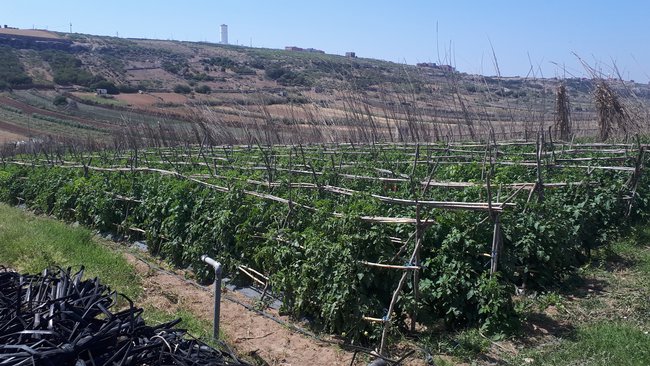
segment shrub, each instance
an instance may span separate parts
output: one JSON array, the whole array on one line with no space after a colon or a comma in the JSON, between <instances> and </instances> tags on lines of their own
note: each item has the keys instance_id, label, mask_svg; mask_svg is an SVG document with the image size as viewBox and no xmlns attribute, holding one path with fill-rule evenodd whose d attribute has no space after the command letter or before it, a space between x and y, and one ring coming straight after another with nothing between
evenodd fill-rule
<instances>
[{"instance_id":1,"label":"shrub","mask_svg":"<svg viewBox=\"0 0 650 366\"><path fill-rule=\"evenodd\" d=\"M14 50L8 47L0 46L0 89L7 89L13 86L33 83L30 77L26 75L18 57L15 53Z\"/></svg>"},{"instance_id":2,"label":"shrub","mask_svg":"<svg viewBox=\"0 0 650 366\"><path fill-rule=\"evenodd\" d=\"M201 73L197 74L192 74L187 78L189 79L196 82L197 81L214 81L214 77L211 76L204 73Z\"/></svg>"},{"instance_id":3,"label":"shrub","mask_svg":"<svg viewBox=\"0 0 650 366\"><path fill-rule=\"evenodd\" d=\"M293 70L286 69L276 65L265 68L265 75L269 78L278 82L279 84L287 86L310 86L311 83L303 74L292 71Z\"/></svg>"},{"instance_id":4,"label":"shrub","mask_svg":"<svg viewBox=\"0 0 650 366\"><path fill-rule=\"evenodd\" d=\"M231 59L227 57L211 57L213 58L208 58L201 60L202 63L208 65L213 66L217 66L225 68L232 68L237 65L237 63Z\"/></svg>"},{"instance_id":5,"label":"shrub","mask_svg":"<svg viewBox=\"0 0 650 366\"><path fill-rule=\"evenodd\" d=\"M211 93L212 90L209 86L205 85L200 85L195 88L195 92L198 93L203 94L207 94Z\"/></svg>"},{"instance_id":6,"label":"shrub","mask_svg":"<svg viewBox=\"0 0 650 366\"><path fill-rule=\"evenodd\" d=\"M192 90L189 85L178 84L174 86L173 91L175 93L183 94L187 94L191 93Z\"/></svg>"},{"instance_id":7,"label":"shrub","mask_svg":"<svg viewBox=\"0 0 650 366\"><path fill-rule=\"evenodd\" d=\"M249 67L245 66L238 66L233 68L233 72L234 72L240 75L256 75L256 74L255 70Z\"/></svg>"},{"instance_id":8,"label":"shrub","mask_svg":"<svg viewBox=\"0 0 650 366\"><path fill-rule=\"evenodd\" d=\"M63 51L57 50L47 50L41 52L41 57L52 67L54 83L61 85L68 85L75 84L85 86L87 87L94 83L104 80L101 76L95 76L86 70L81 68L82 64L80 60L73 56Z\"/></svg>"},{"instance_id":9,"label":"shrub","mask_svg":"<svg viewBox=\"0 0 650 366\"><path fill-rule=\"evenodd\" d=\"M56 106L64 106L68 105L68 102L66 97L62 95L58 95L54 98L53 103Z\"/></svg>"},{"instance_id":10,"label":"shrub","mask_svg":"<svg viewBox=\"0 0 650 366\"><path fill-rule=\"evenodd\" d=\"M122 84L118 86L117 87L118 91L121 93L131 94L136 93L141 89L135 86L130 85L126 84Z\"/></svg>"},{"instance_id":11,"label":"shrub","mask_svg":"<svg viewBox=\"0 0 650 366\"><path fill-rule=\"evenodd\" d=\"M265 74L268 78L273 80L277 80L284 75L287 70L279 66L275 65L271 66L270 66L265 69Z\"/></svg>"}]
</instances>

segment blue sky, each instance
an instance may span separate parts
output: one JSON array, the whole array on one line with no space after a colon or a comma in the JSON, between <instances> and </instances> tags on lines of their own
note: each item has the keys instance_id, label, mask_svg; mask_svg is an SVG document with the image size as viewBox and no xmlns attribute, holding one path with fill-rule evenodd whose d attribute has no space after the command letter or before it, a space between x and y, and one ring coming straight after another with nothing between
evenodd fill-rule
<instances>
[{"instance_id":1,"label":"blue sky","mask_svg":"<svg viewBox=\"0 0 650 366\"><path fill-rule=\"evenodd\" d=\"M556 0L525 1L411 0L346 0L315 1L299 0L186 0L182 1L124 0L91 1L71 0L2 0L0 23L22 28L40 28L67 32L71 22L73 32L129 37L219 42L219 24L229 24L229 42L258 47L279 48L289 45L321 49L329 53L342 54L347 51L354 51L360 56L412 64L419 62L437 62L453 64L462 72L497 75L492 49L495 53L501 76L535 76L540 77L587 76L574 53L607 76L613 73L613 64L618 68L624 79L647 83L650 78L650 1Z\"/></svg>"}]
</instances>

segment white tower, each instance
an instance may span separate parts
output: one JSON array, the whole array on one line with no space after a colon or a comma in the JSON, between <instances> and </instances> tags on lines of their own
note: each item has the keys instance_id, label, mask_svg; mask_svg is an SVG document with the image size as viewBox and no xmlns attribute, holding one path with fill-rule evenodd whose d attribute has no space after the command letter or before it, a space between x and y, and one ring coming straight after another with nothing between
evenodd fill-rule
<instances>
[{"instance_id":1,"label":"white tower","mask_svg":"<svg viewBox=\"0 0 650 366\"><path fill-rule=\"evenodd\" d=\"M228 44L228 27L225 23L220 26L221 30L221 44Z\"/></svg>"}]
</instances>

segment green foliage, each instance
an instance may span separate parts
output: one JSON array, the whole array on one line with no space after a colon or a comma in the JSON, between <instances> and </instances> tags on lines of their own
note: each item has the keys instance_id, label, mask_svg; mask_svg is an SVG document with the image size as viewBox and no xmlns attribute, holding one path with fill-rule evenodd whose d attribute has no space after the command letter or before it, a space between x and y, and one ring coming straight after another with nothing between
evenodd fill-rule
<instances>
[{"instance_id":1,"label":"green foliage","mask_svg":"<svg viewBox=\"0 0 650 366\"><path fill-rule=\"evenodd\" d=\"M102 60L104 64L105 69L109 70L120 75L125 75L126 71L125 69L126 67L124 60L120 57L124 57L124 55L116 54L118 55L103 54Z\"/></svg>"},{"instance_id":2,"label":"green foliage","mask_svg":"<svg viewBox=\"0 0 650 366\"><path fill-rule=\"evenodd\" d=\"M119 94L120 90L115 85L115 84L109 81L105 80L101 80L90 85L89 88L93 90L100 89L106 89L107 93L113 95Z\"/></svg>"},{"instance_id":3,"label":"green foliage","mask_svg":"<svg viewBox=\"0 0 650 366\"><path fill-rule=\"evenodd\" d=\"M196 93L203 94L209 94L213 91L212 90L208 85L201 85L199 86L198 86L194 89Z\"/></svg>"},{"instance_id":4,"label":"green foliage","mask_svg":"<svg viewBox=\"0 0 650 366\"><path fill-rule=\"evenodd\" d=\"M237 66L232 69L233 71L234 72L240 75L256 75L256 71L252 68L247 66L241 65L242 66Z\"/></svg>"},{"instance_id":5,"label":"green foliage","mask_svg":"<svg viewBox=\"0 0 650 366\"><path fill-rule=\"evenodd\" d=\"M32 118L38 119L70 127L89 130L100 131L98 128L78 122L70 120L67 120L52 116L33 113Z\"/></svg>"},{"instance_id":6,"label":"green foliage","mask_svg":"<svg viewBox=\"0 0 650 366\"><path fill-rule=\"evenodd\" d=\"M507 285L496 276L491 278L485 271L482 263L479 259L485 248L485 244L475 240L453 226L449 232L445 234L440 247L427 257L423 264L425 268L420 286L420 291L423 295L423 300L437 312L432 317L442 317L449 325L456 325L468 323L480 323L489 331L506 330L516 323L514 316L514 308L508 294Z\"/></svg>"},{"instance_id":7,"label":"green foliage","mask_svg":"<svg viewBox=\"0 0 650 366\"><path fill-rule=\"evenodd\" d=\"M124 93L128 94L137 93L141 90L147 89L140 86L135 86L127 84L122 84L117 86L119 93Z\"/></svg>"},{"instance_id":8,"label":"green foliage","mask_svg":"<svg viewBox=\"0 0 650 366\"><path fill-rule=\"evenodd\" d=\"M26 73L18 57L12 48L5 46L0 46L0 90L21 85L31 84L32 80Z\"/></svg>"},{"instance_id":9,"label":"green foliage","mask_svg":"<svg viewBox=\"0 0 650 366\"><path fill-rule=\"evenodd\" d=\"M650 347L648 347L648 334L629 322L604 322L580 328L573 340L567 340L552 348L552 352L542 352L525 356L534 360L536 365L569 365L582 364L606 366L611 365L646 365L650 363Z\"/></svg>"},{"instance_id":10,"label":"green foliage","mask_svg":"<svg viewBox=\"0 0 650 366\"><path fill-rule=\"evenodd\" d=\"M303 159L322 175L291 175L280 169L276 171L220 168L219 184L230 189L222 193L191 181L156 174L97 172L57 168L6 166L0 170L0 199L14 204L19 196L33 209L102 230L129 233L128 227L143 228L150 251L180 267L191 266L200 280L209 280L213 273L198 260L203 253L218 258L232 274L240 263L252 267L270 277L271 291L282 296L284 313L310 319L315 327L363 342L374 342L379 335L378 325L360 321L362 315L383 317L401 273L367 266L361 262L406 264L415 245L411 239L400 250L389 238L412 236L412 225L378 225L361 220L361 216L415 217L413 206L387 205L372 197L371 193L409 199L415 184L408 182L385 184L341 178L335 155L326 156L315 147L310 157L296 157L297 148L272 147L273 165L286 168L290 154L294 165ZM423 210L423 214L436 222L423 233L418 302L413 298L413 281L409 281L390 319L399 329L408 323L408 313L417 309L419 323L434 326L441 318L449 328L471 325L491 336L515 330L518 321L511 297L515 285L541 290L562 280L587 261L592 249L605 246L629 223L643 218L648 205L640 198L628 218L621 187L625 174L594 170L587 179L593 183L546 190L543 201L523 194L512 199L517 205L500 216L504 241L497 274L489 275L490 247L494 223L483 213L468 211ZM359 164L349 168L352 174L369 174L379 162L404 160L402 153L367 148L362 155L350 148ZM480 163L441 166L436 172L436 180L482 182L483 168ZM316 211L251 196L246 179L277 182L272 194L301 202L310 202ZM455 189L432 187L427 194L437 200L477 202L485 199L482 186ZM524 166L496 166L491 174L496 185L535 180L535 172ZM324 186L333 185L364 192L345 197L322 190L288 190L288 182L314 182ZM264 156L242 146L235 151L224 150L230 165L241 166L264 161ZM429 175L429 166L396 166L394 174ZM549 173L548 180L578 181L585 179L582 173ZM179 167L185 174L206 173L204 166L185 164ZM639 183L639 196L647 195L647 177ZM113 194L132 198L137 201L115 199ZM126 158L111 165L130 164ZM187 162L203 162L195 156ZM347 152L343 147L336 155ZM170 156L179 152L169 149Z\"/></svg>"},{"instance_id":11,"label":"green foliage","mask_svg":"<svg viewBox=\"0 0 650 366\"><path fill-rule=\"evenodd\" d=\"M40 53L43 60L47 62L52 69L54 82L60 85L79 85L87 87L103 79L101 77L92 75L90 72L82 68L82 64L80 60L73 55L64 51L56 50L45 50Z\"/></svg>"},{"instance_id":12,"label":"green foliage","mask_svg":"<svg viewBox=\"0 0 650 366\"><path fill-rule=\"evenodd\" d=\"M279 84L287 86L310 86L311 82L305 77L305 75L282 67L278 65L274 65L266 67L265 71L265 75L270 79L277 81Z\"/></svg>"},{"instance_id":13,"label":"green foliage","mask_svg":"<svg viewBox=\"0 0 650 366\"><path fill-rule=\"evenodd\" d=\"M188 94L192 92L192 90L190 86L188 85L178 84L174 86L173 90L175 93L184 94Z\"/></svg>"},{"instance_id":14,"label":"green foliage","mask_svg":"<svg viewBox=\"0 0 650 366\"><path fill-rule=\"evenodd\" d=\"M46 218L40 218L0 203L0 257L4 264L24 272L37 273L46 268L52 269L56 266L64 268L69 267L78 268L85 265L89 276L99 276L113 288L133 298L140 293L139 281L133 270L122 255L113 251L94 240L90 230L83 228L73 228L63 223Z\"/></svg>"},{"instance_id":15,"label":"green foliage","mask_svg":"<svg viewBox=\"0 0 650 366\"><path fill-rule=\"evenodd\" d=\"M54 98L53 103L56 106L64 106L68 105L68 101L66 97L62 95L58 95Z\"/></svg>"},{"instance_id":16,"label":"green foliage","mask_svg":"<svg viewBox=\"0 0 650 366\"><path fill-rule=\"evenodd\" d=\"M23 112L21 109L6 105L0 105L0 109L1 109L14 113L19 114L23 114Z\"/></svg>"},{"instance_id":17,"label":"green foliage","mask_svg":"<svg viewBox=\"0 0 650 366\"><path fill-rule=\"evenodd\" d=\"M202 63L206 65L221 67L225 68L230 69L236 66L237 64L236 62L231 59L227 57L212 57L210 58L206 58L201 60Z\"/></svg>"},{"instance_id":18,"label":"green foliage","mask_svg":"<svg viewBox=\"0 0 650 366\"><path fill-rule=\"evenodd\" d=\"M166 60L162 62L161 67L166 71L170 73L180 75L186 70L187 70L188 66L187 62L184 60Z\"/></svg>"},{"instance_id":19,"label":"green foliage","mask_svg":"<svg viewBox=\"0 0 650 366\"><path fill-rule=\"evenodd\" d=\"M288 71L280 66L274 65L273 66L267 67L266 67L265 71L265 75L269 78L273 80L277 80L285 74Z\"/></svg>"},{"instance_id":20,"label":"green foliage","mask_svg":"<svg viewBox=\"0 0 650 366\"><path fill-rule=\"evenodd\" d=\"M203 81L208 82L213 81L216 79L215 78L205 73L197 73L195 74L190 74L186 76L186 79L190 80L190 82L198 82Z\"/></svg>"}]
</instances>

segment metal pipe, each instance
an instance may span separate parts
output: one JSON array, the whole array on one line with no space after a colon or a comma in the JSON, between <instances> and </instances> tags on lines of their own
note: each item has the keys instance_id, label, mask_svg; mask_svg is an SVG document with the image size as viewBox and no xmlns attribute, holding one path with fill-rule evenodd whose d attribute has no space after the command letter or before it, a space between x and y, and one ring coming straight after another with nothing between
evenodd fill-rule
<instances>
[{"instance_id":1,"label":"metal pipe","mask_svg":"<svg viewBox=\"0 0 650 366\"><path fill-rule=\"evenodd\" d=\"M222 265L218 262L211 258L206 255L202 255L201 260L214 268L215 275L214 286L214 315L213 338L217 341L219 338L219 333L220 311L221 292L222 274Z\"/></svg>"}]
</instances>

